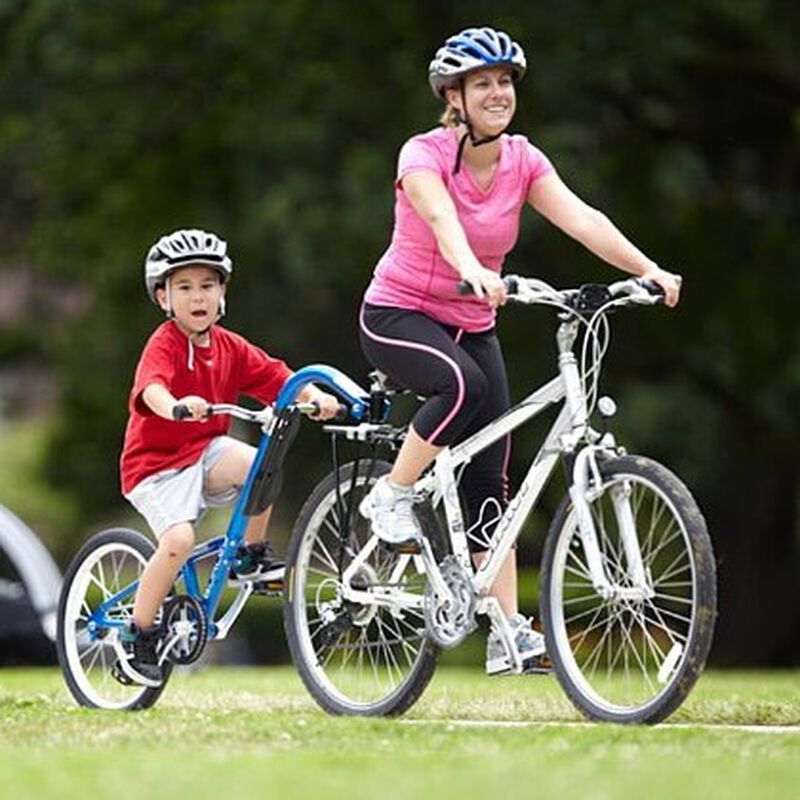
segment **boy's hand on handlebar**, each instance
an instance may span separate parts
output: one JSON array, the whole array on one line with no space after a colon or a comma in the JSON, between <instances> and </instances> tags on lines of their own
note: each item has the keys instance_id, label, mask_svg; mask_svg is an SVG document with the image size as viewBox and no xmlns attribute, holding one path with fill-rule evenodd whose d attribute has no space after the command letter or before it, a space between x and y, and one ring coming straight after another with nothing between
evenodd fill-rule
<instances>
[{"instance_id":1,"label":"boy's hand on handlebar","mask_svg":"<svg viewBox=\"0 0 800 800\"><path fill-rule=\"evenodd\" d=\"M173 407L173 418L205 422L209 419L209 402L202 397L189 395L179 399ZM180 407L188 410L188 414L181 412Z\"/></svg>"},{"instance_id":2,"label":"boy's hand on handlebar","mask_svg":"<svg viewBox=\"0 0 800 800\"><path fill-rule=\"evenodd\" d=\"M313 419L320 420L328 420L333 418L338 415L341 409L339 401L336 397L311 386L313 390L305 400L316 405L319 410L309 416Z\"/></svg>"},{"instance_id":3,"label":"boy's hand on handlebar","mask_svg":"<svg viewBox=\"0 0 800 800\"><path fill-rule=\"evenodd\" d=\"M498 273L478 265L473 268L469 268L461 273L462 279L471 286L476 296L485 300L494 308L505 305L507 298L507 289L502 279Z\"/></svg>"},{"instance_id":4,"label":"boy's hand on handlebar","mask_svg":"<svg viewBox=\"0 0 800 800\"><path fill-rule=\"evenodd\" d=\"M641 278L652 281L659 285L663 290L665 295L664 302L667 306L672 307L676 306L679 301L682 282L682 276L668 272L658 267L641 274Z\"/></svg>"}]
</instances>

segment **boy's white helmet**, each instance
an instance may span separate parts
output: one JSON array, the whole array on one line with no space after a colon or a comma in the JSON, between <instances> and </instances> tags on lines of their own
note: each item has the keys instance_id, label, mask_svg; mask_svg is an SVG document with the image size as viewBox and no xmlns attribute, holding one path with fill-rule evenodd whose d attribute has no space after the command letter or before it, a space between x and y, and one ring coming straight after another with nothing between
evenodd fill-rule
<instances>
[{"instance_id":1,"label":"boy's white helmet","mask_svg":"<svg viewBox=\"0 0 800 800\"><path fill-rule=\"evenodd\" d=\"M466 29L455 35L448 38L445 43L436 53L429 66L429 82L436 97L442 97L446 88L457 85L459 80L472 71L489 67L507 65L511 70L515 80L522 79L526 70L526 59L522 48L504 32L488 27Z\"/></svg>"},{"instance_id":2,"label":"boy's white helmet","mask_svg":"<svg viewBox=\"0 0 800 800\"><path fill-rule=\"evenodd\" d=\"M192 264L199 264L211 267L218 271L224 284L232 274L233 265L227 254L227 242L212 233L197 229L180 229L163 237L149 249L145 263L145 280L148 293L151 299L157 304L155 293L156 289L165 286L166 280L170 273L184 266Z\"/></svg>"}]
</instances>

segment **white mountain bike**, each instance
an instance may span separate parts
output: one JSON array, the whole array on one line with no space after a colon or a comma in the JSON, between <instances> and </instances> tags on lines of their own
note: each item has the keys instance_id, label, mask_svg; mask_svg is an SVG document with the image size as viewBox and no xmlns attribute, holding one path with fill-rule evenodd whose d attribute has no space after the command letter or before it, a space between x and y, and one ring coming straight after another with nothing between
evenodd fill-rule
<instances>
[{"instance_id":1,"label":"white mountain bike","mask_svg":"<svg viewBox=\"0 0 800 800\"><path fill-rule=\"evenodd\" d=\"M289 547L284 621L292 656L305 685L322 708L334 714L397 715L412 706L430 681L441 649L457 646L476 626L476 614L487 614L508 647L513 633L496 599L487 594L558 461L562 460L572 481L547 535L541 568L540 615L554 672L571 701L588 718L620 723L657 723L681 705L702 671L712 640L716 611L715 560L703 516L685 485L666 468L647 458L626 454L610 433L596 431L589 423L594 406L606 420L615 412L613 400L597 397L601 363L609 342L608 312L634 305L651 305L661 301L659 288L637 279L560 291L534 279L508 278L510 300L557 308L561 322L557 334L559 375L462 443L444 449L416 485L416 511L426 535L419 544L393 547L381 543L357 511L360 499L391 465L377 456L378 445L396 448L404 432L382 422L386 391L380 381L372 386L372 420L355 426L332 425L335 470L316 487L299 515ZM460 471L474 456L550 406L564 403L518 490L488 540L480 542L488 557L475 569L467 539L482 535L480 530L466 530L458 490ZM372 445L370 455L341 466L338 454L342 438ZM580 358L573 352L582 332Z\"/></svg>"}]
</instances>

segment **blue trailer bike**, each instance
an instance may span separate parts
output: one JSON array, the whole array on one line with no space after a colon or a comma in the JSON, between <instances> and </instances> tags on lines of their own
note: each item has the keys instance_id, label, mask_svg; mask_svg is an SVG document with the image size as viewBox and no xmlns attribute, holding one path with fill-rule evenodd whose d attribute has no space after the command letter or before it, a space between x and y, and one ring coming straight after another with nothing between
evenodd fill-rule
<instances>
[{"instance_id":1,"label":"blue trailer bike","mask_svg":"<svg viewBox=\"0 0 800 800\"><path fill-rule=\"evenodd\" d=\"M325 385L337 393L345 405L342 410L355 421L365 416L369 408L368 394L344 374L330 367L318 365L298 370L285 384L274 406L255 411L234 405L214 405L211 414L226 414L259 425L262 433L254 463L230 519L226 533L199 544L181 570L172 593L163 606L159 620L163 632L157 652L166 678L159 687L146 687L132 683L119 668L119 659L124 656L118 636L131 617L138 579L155 549L151 540L135 530L116 528L97 533L82 546L65 573L58 609L57 653L67 686L79 704L92 708L137 710L152 706L164 690L173 665L191 664L199 658L208 642L225 639L250 596L258 589L269 593L271 587L233 579L230 571L243 540L248 518L272 505L280 489L282 461L294 437L302 413L311 413L315 407L294 402L299 392L310 383ZM236 588L236 596L224 614L219 613L222 596L227 586Z\"/></svg>"}]
</instances>

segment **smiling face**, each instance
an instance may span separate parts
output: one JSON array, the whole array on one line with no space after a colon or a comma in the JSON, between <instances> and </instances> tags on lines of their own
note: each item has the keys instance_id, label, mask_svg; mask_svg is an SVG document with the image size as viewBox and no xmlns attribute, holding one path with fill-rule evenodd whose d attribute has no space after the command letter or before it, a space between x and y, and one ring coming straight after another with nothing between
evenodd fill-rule
<instances>
[{"instance_id":1,"label":"smiling face","mask_svg":"<svg viewBox=\"0 0 800 800\"><path fill-rule=\"evenodd\" d=\"M171 309L179 326L189 335L203 333L218 319L221 302L225 292L225 287L218 272L211 267L200 265L187 265L170 274L168 278L169 299L165 288L156 289L156 297L163 310Z\"/></svg>"},{"instance_id":2,"label":"smiling face","mask_svg":"<svg viewBox=\"0 0 800 800\"><path fill-rule=\"evenodd\" d=\"M516 107L516 94L511 70L503 66L482 69L467 75L464 79L464 97L466 101L466 113L477 136L493 136L503 131L511 123ZM446 97L448 102L463 112L463 98L460 90L456 88L447 89Z\"/></svg>"}]
</instances>

